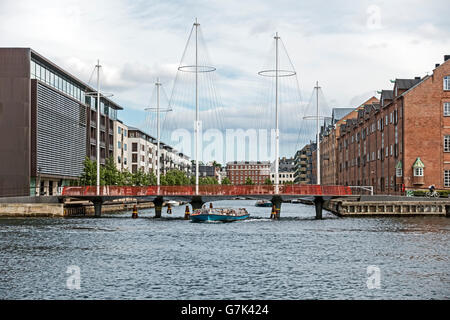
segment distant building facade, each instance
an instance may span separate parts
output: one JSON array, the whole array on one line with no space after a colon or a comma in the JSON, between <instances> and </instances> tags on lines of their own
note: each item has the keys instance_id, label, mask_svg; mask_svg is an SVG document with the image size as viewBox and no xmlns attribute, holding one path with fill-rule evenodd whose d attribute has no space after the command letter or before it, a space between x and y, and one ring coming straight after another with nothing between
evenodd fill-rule
<instances>
[{"instance_id":1,"label":"distant building facade","mask_svg":"<svg viewBox=\"0 0 450 320\"><path fill-rule=\"evenodd\" d=\"M226 166L227 176L232 184L245 184L247 177L251 179L253 183L258 184L264 184L266 180L270 178L270 161L236 161L232 162L228 162Z\"/></svg>"},{"instance_id":2,"label":"distant building facade","mask_svg":"<svg viewBox=\"0 0 450 320\"><path fill-rule=\"evenodd\" d=\"M294 178L295 172L295 165L294 158L288 158L284 157L279 159L279 174L278 172L279 180L279 184L285 184L289 183L290 184L294 183L295 177ZM275 165L276 164L272 163L271 170L271 176L270 178L272 183L275 183Z\"/></svg>"},{"instance_id":3,"label":"distant building facade","mask_svg":"<svg viewBox=\"0 0 450 320\"><path fill-rule=\"evenodd\" d=\"M312 167L313 157L313 153L316 149L316 143L310 142L309 144L305 145L302 149L297 151L294 158L294 183L299 184L315 184L317 179L313 175Z\"/></svg>"}]
</instances>

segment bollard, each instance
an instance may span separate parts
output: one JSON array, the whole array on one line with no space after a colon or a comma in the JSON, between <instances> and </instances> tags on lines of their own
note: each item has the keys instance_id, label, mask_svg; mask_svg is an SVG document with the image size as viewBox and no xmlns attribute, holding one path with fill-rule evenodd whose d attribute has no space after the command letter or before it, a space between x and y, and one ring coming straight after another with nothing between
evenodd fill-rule
<instances>
[{"instance_id":1,"label":"bollard","mask_svg":"<svg viewBox=\"0 0 450 320\"><path fill-rule=\"evenodd\" d=\"M211 201L210 205L210 209L213 209L213 205Z\"/></svg>"},{"instance_id":2,"label":"bollard","mask_svg":"<svg viewBox=\"0 0 450 320\"><path fill-rule=\"evenodd\" d=\"M270 219L275 219L276 215L276 206L274 205L273 204L272 209Z\"/></svg>"},{"instance_id":3,"label":"bollard","mask_svg":"<svg viewBox=\"0 0 450 320\"><path fill-rule=\"evenodd\" d=\"M133 206L132 218L134 219L138 218L138 212L136 204Z\"/></svg>"},{"instance_id":4,"label":"bollard","mask_svg":"<svg viewBox=\"0 0 450 320\"><path fill-rule=\"evenodd\" d=\"M167 214L172 214L172 211L171 206L169 203L167 209Z\"/></svg>"},{"instance_id":5,"label":"bollard","mask_svg":"<svg viewBox=\"0 0 450 320\"><path fill-rule=\"evenodd\" d=\"M187 220L189 220L190 216L190 212L189 207L187 204L186 206L184 219Z\"/></svg>"}]
</instances>

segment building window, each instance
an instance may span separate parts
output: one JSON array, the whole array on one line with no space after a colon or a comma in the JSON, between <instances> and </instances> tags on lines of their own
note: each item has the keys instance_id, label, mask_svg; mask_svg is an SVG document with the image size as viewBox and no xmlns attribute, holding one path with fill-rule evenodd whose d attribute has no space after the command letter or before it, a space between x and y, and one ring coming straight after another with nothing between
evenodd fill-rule
<instances>
[{"instance_id":1,"label":"building window","mask_svg":"<svg viewBox=\"0 0 450 320\"><path fill-rule=\"evenodd\" d=\"M450 116L450 102L444 102L443 106L444 108L444 116Z\"/></svg>"},{"instance_id":2,"label":"building window","mask_svg":"<svg viewBox=\"0 0 450 320\"><path fill-rule=\"evenodd\" d=\"M450 90L450 76L445 76L443 80L443 86L444 90Z\"/></svg>"},{"instance_id":3,"label":"building window","mask_svg":"<svg viewBox=\"0 0 450 320\"><path fill-rule=\"evenodd\" d=\"M450 137L449 135L445 135L447 136L444 136L444 152L450 152Z\"/></svg>"},{"instance_id":4,"label":"building window","mask_svg":"<svg viewBox=\"0 0 450 320\"><path fill-rule=\"evenodd\" d=\"M121 129L122 128L118 127L118 132L119 136L121 133Z\"/></svg>"},{"instance_id":5,"label":"building window","mask_svg":"<svg viewBox=\"0 0 450 320\"><path fill-rule=\"evenodd\" d=\"M419 167L415 167L417 168L414 168L414 176L423 176L423 168Z\"/></svg>"},{"instance_id":6,"label":"building window","mask_svg":"<svg viewBox=\"0 0 450 320\"><path fill-rule=\"evenodd\" d=\"M121 149L121 141L118 141L118 149Z\"/></svg>"},{"instance_id":7,"label":"building window","mask_svg":"<svg viewBox=\"0 0 450 320\"><path fill-rule=\"evenodd\" d=\"M450 187L450 170L444 170L444 187Z\"/></svg>"}]
</instances>

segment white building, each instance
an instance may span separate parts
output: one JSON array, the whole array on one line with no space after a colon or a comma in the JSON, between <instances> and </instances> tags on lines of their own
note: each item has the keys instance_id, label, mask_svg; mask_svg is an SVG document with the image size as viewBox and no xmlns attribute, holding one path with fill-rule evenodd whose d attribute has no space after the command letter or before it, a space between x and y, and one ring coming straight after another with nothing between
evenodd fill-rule
<instances>
[{"instance_id":1,"label":"white building","mask_svg":"<svg viewBox=\"0 0 450 320\"><path fill-rule=\"evenodd\" d=\"M288 158L284 157L279 159L279 173L278 171L279 179L279 184L294 183L295 168L294 159L292 158ZM271 165L271 174L270 178L272 183L275 183L275 163L274 161Z\"/></svg>"},{"instance_id":2,"label":"white building","mask_svg":"<svg viewBox=\"0 0 450 320\"><path fill-rule=\"evenodd\" d=\"M114 161L118 170L121 171L129 170L129 158L128 151L129 147L128 138L128 127L119 120L115 120L113 128L114 136L114 146L113 153Z\"/></svg>"}]
</instances>

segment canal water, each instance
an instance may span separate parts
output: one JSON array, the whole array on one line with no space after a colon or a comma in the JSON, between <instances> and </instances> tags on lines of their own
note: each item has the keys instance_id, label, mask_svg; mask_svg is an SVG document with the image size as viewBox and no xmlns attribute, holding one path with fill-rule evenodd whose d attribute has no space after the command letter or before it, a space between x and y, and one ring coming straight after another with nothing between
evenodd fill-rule
<instances>
[{"instance_id":1,"label":"canal water","mask_svg":"<svg viewBox=\"0 0 450 320\"><path fill-rule=\"evenodd\" d=\"M323 220L314 220L314 207L298 204L283 204L280 221L269 220L270 208L257 208L252 200L215 202L215 206L246 207L252 216L249 220L231 223L193 223L183 220L184 206L175 207L171 216L163 212L163 219L153 219L153 209L140 210L138 219L130 219L131 212L105 214L100 218L42 218L0 219L0 299L393 299L450 299L450 219L442 217L374 218L339 218L325 211ZM77 282L77 268L79 268L79 289L75 289Z\"/></svg>"}]
</instances>

